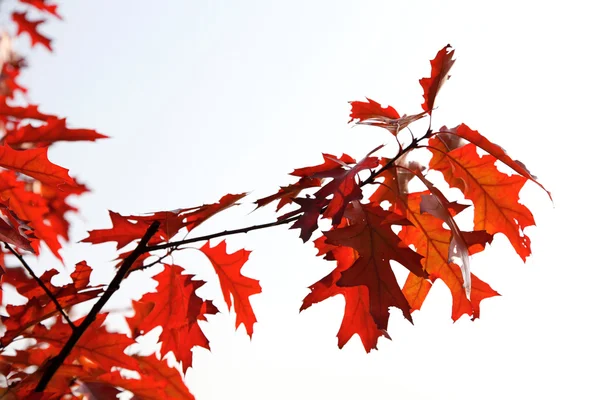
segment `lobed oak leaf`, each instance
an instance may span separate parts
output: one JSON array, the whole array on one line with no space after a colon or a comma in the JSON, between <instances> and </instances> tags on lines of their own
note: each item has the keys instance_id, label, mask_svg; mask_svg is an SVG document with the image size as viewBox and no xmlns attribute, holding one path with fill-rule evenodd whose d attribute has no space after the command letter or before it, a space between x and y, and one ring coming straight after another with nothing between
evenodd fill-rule
<instances>
[{"instance_id":1,"label":"lobed oak leaf","mask_svg":"<svg viewBox=\"0 0 600 400\"><path fill-rule=\"evenodd\" d=\"M139 365L139 369L143 378L150 377L156 380L167 383L163 389L167 396L163 397L144 396L138 397L139 400L143 399L154 400L162 400L166 398L186 400L186 399L193 400L194 398L185 384L180 374L176 369L169 367L166 361L162 361L153 356L142 357L140 356L134 356ZM131 391L136 395L141 396L138 392L127 387L123 387Z\"/></svg>"},{"instance_id":2,"label":"lobed oak leaf","mask_svg":"<svg viewBox=\"0 0 600 400\"><path fill-rule=\"evenodd\" d=\"M25 107L17 106L11 106L6 103L6 99L0 97L0 118L5 119L9 117L12 118L21 120L22 119L33 119L42 121L46 121L54 116L42 113L38 111L38 106L34 105L29 105Z\"/></svg>"},{"instance_id":3,"label":"lobed oak leaf","mask_svg":"<svg viewBox=\"0 0 600 400\"><path fill-rule=\"evenodd\" d=\"M2 277L1 283L6 283L11 285L23 296L29 299L26 304L17 306L11 305L5 306L9 317L2 317L2 322L7 329L0 341L2 345L8 344L15 338L39 323L59 314L59 311L43 289L39 286L37 282L21 269L12 268L7 270L6 274ZM64 310L68 310L75 305L94 299L103 291L100 287L90 285L90 275L92 270L84 261L77 264L70 276L72 282L60 287L55 286L50 280L59 273L55 270L47 271L39 278L47 287Z\"/></svg>"},{"instance_id":4,"label":"lobed oak leaf","mask_svg":"<svg viewBox=\"0 0 600 400\"><path fill-rule=\"evenodd\" d=\"M125 349L136 342L124 334L107 331L103 324L107 314L99 314L93 324L88 328L77 342L66 360L68 364L72 363L80 357L84 357L92 361L101 368L108 371L115 367L119 367L134 370L139 370L137 361L124 353ZM27 338L35 339L39 342L48 344L47 354L54 356L62 349L71 335L72 331L69 325L58 319L50 328L40 325L35 326L32 331L23 336ZM74 321L75 326L82 321Z\"/></svg>"},{"instance_id":5,"label":"lobed oak leaf","mask_svg":"<svg viewBox=\"0 0 600 400\"><path fill-rule=\"evenodd\" d=\"M128 319L132 331L148 332L158 326L163 326L159 339L162 343L162 351L164 355L172 351L177 360L181 361L185 371L192 365L192 347L199 346L209 349L209 341L201 330L198 323L199 320L206 320L206 315L218 313L218 311L211 301L204 300L195 295L196 290L203 285L205 281L194 281L190 275L182 275L183 269L176 265L165 265L164 270L153 278L158 282L157 292L145 294L138 304L137 310L144 310L145 316L140 323L140 317L135 316ZM153 304L152 308L148 305L141 307L139 303Z\"/></svg>"},{"instance_id":6,"label":"lobed oak leaf","mask_svg":"<svg viewBox=\"0 0 600 400\"><path fill-rule=\"evenodd\" d=\"M259 199L254 202L257 206L256 209L267 205L274 201L279 200L275 210L278 211L284 206L292 203L302 190L313 187L317 187L321 185L321 179L308 177L301 177L296 183L281 187L278 192L272 195Z\"/></svg>"},{"instance_id":7,"label":"lobed oak leaf","mask_svg":"<svg viewBox=\"0 0 600 400\"><path fill-rule=\"evenodd\" d=\"M33 252L35 251L31 245L31 238L24 234L21 228L24 227L24 223L20 223L16 226L11 220L15 220L15 218L10 218L10 210L4 210L4 206L0 206L0 229L0 241L13 245L21 249Z\"/></svg>"},{"instance_id":8,"label":"lobed oak leaf","mask_svg":"<svg viewBox=\"0 0 600 400\"><path fill-rule=\"evenodd\" d=\"M241 269L247 261L251 252L246 250L242 249L230 254L227 253L225 239L212 248L207 241L200 249L206 256L213 266L218 276L223 296L229 310L232 308L232 297L233 299L233 307L236 314L236 330L243 323L247 333L252 338L253 331L253 327L257 320L249 300L250 296L261 292L261 287L259 281L245 276L241 274Z\"/></svg>"},{"instance_id":9,"label":"lobed oak leaf","mask_svg":"<svg viewBox=\"0 0 600 400\"><path fill-rule=\"evenodd\" d=\"M166 211L161 211L153 213L149 215L137 216L127 216L126 218L132 220L149 224L154 221L159 221L161 224L159 230L167 241L177 234L184 226L188 232L201 224L216 214L238 204L237 201L245 197L247 193L240 194L226 194L216 203L203 205L196 207Z\"/></svg>"},{"instance_id":10,"label":"lobed oak leaf","mask_svg":"<svg viewBox=\"0 0 600 400\"><path fill-rule=\"evenodd\" d=\"M406 226L399 232L399 236L404 242L414 246L419 254L423 255L422 263L432 282L439 278L449 287L453 298L452 319L456 321L461 315L466 314L475 318L479 316L479 302L485 298L497 295L489 286L471 274L471 294L469 299L465 287L462 273L459 267L448 259L453 233L443 226L444 221L429 213L421 212L422 196L428 192L409 194L407 206L407 216L413 225ZM419 309L431 287L431 283L410 273L402 291L412 300L411 306L413 310ZM477 231L473 232L460 232L467 245L469 254L474 254L483 250L486 244L492 242L492 236L484 231Z\"/></svg>"},{"instance_id":11,"label":"lobed oak leaf","mask_svg":"<svg viewBox=\"0 0 600 400\"><path fill-rule=\"evenodd\" d=\"M44 199L48 210L44 216L45 222L56 235L68 241L69 239L69 233L70 223L65 216L67 212L75 212L79 210L66 202L70 196L78 196L90 191L86 186L74 180L75 184L58 188L35 181L25 183L25 191L32 192L38 194ZM36 229L35 224L32 228Z\"/></svg>"},{"instance_id":12,"label":"lobed oak leaf","mask_svg":"<svg viewBox=\"0 0 600 400\"><path fill-rule=\"evenodd\" d=\"M474 230L484 230L490 234L502 233L508 238L516 252L524 261L531 253L529 237L524 234L523 230L527 227L535 224L533 216L528 208L519 202L519 192L528 179L518 175L507 175L498 171L495 165L496 158L490 155L478 156L475 144L468 144L462 147L449 151L445 145L438 137L431 138L428 147L432 152L433 156L430 162L430 168L440 171L450 186L460 189L464 193L465 197L473 202L474 208Z\"/></svg>"},{"instance_id":13,"label":"lobed oak leaf","mask_svg":"<svg viewBox=\"0 0 600 400\"><path fill-rule=\"evenodd\" d=\"M6 145L0 145L0 166L13 171L27 175L43 183L50 185L59 186L64 184L71 185L75 184L74 180L68 175L68 170L50 162L47 156L47 149L43 148L37 149L19 150L15 150Z\"/></svg>"},{"instance_id":14,"label":"lobed oak leaf","mask_svg":"<svg viewBox=\"0 0 600 400\"><path fill-rule=\"evenodd\" d=\"M338 158L335 156L325 153L322 154L324 161L323 163L315 166L293 169L295 170L289 174L298 177L313 178L317 178L324 173L333 173L337 171L343 171L343 166L349 164L357 163L355 159L345 154Z\"/></svg>"},{"instance_id":15,"label":"lobed oak leaf","mask_svg":"<svg viewBox=\"0 0 600 400\"><path fill-rule=\"evenodd\" d=\"M368 287L370 312L378 329L386 330L389 317L389 308L393 306L399 308L407 319L412 322L410 314L410 305L402 293L390 264L392 260L397 261L418 276L426 278L427 274L420 263L422 256L410 249L391 229L391 223L388 218L393 214L375 205L355 203L353 207L347 215L349 222L348 226L333 229L324 233L327 243L352 248L358 253L359 257L353 265L342 272L341 277L337 282L338 286L347 287L355 287L363 285Z\"/></svg>"},{"instance_id":16,"label":"lobed oak leaf","mask_svg":"<svg viewBox=\"0 0 600 400\"><path fill-rule=\"evenodd\" d=\"M60 141L94 141L98 139L109 138L91 129L77 129L67 128L66 123L66 119L62 118L51 117L46 120L46 124L40 126L24 125L13 131L8 132L2 140L13 148L32 144L38 147L46 147L53 143Z\"/></svg>"},{"instance_id":17,"label":"lobed oak leaf","mask_svg":"<svg viewBox=\"0 0 600 400\"><path fill-rule=\"evenodd\" d=\"M354 101L349 102L351 105L350 122L354 121L358 124L375 126L383 128L387 130L395 136L402 130L414 122L426 116L428 112L423 112L413 115L406 115L400 116L396 110L390 106L384 108L378 103L368 98L367 99L368 102Z\"/></svg>"},{"instance_id":18,"label":"lobed oak leaf","mask_svg":"<svg viewBox=\"0 0 600 400\"><path fill-rule=\"evenodd\" d=\"M51 43L51 39L41 34L38 30L38 26L46 21L45 19L37 20L31 20L27 18L27 12L12 12L12 20L16 23L17 27L17 35L23 33L27 33L31 39L32 47L39 43L50 51L52 51Z\"/></svg>"},{"instance_id":19,"label":"lobed oak leaf","mask_svg":"<svg viewBox=\"0 0 600 400\"><path fill-rule=\"evenodd\" d=\"M58 14L57 9L58 6L55 4L51 4L50 1L42 0L18 0L22 3L32 6L41 11L51 14L60 19L63 18Z\"/></svg>"},{"instance_id":20,"label":"lobed oak leaf","mask_svg":"<svg viewBox=\"0 0 600 400\"><path fill-rule=\"evenodd\" d=\"M8 61L10 62L4 62L1 67L0 82L0 96L10 99L14 98L16 93L20 91L23 95L27 93L27 89L18 83L17 80L19 77L21 68L18 64Z\"/></svg>"},{"instance_id":21,"label":"lobed oak leaf","mask_svg":"<svg viewBox=\"0 0 600 400\"><path fill-rule=\"evenodd\" d=\"M470 128L465 124L462 124L458 126L450 129L444 126L440 130L440 132L450 134L459 137L468 141L487 152L512 169L516 172L532 181L544 190L552 200L551 193L540 183L538 182L536 177L529 171L523 163L517 160L513 160L500 146L491 142L477 131Z\"/></svg>"},{"instance_id":22,"label":"lobed oak leaf","mask_svg":"<svg viewBox=\"0 0 600 400\"><path fill-rule=\"evenodd\" d=\"M289 229L300 228L302 241L306 242L317 227L317 220L323 207L326 207L323 217L332 219L334 225L339 224L348 204L353 201L362 199L362 191L356 180L358 173L363 170L376 167L379 163L379 158L369 156L383 146L379 146L352 167L347 166L343 155L341 159L334 158L328 160L328 156L324 155L325 161L322 165L295 170L292 174L299 176L310 176L316 178L333 178L314 194L314 198L294 199L300 206L299 210L281 217L287 217L300 212L303 214Z\"/></svg>"},{"instance_id":23,"label":"lobed oak leaf","mask_svg":"<svg viewBox=\"0 0 600 400\"><path fill-rule=\"evenodd\" d=\"M404 215L408 193L408 184L414 177L414 173L409 170L414 169L420 169L420 167L416 162L408 161L408 157L404 156L394 162L393 166L382 171L378 176L384 180L378 186L369 199L372 203L379 204L387 200L391 205L389 210L400 215ZM383 167L388 164L391 160L386 158L382 158L379 164Z\"/></svg>"},{"instance_id":24,"label":"lobed oak leaf","mask_svg":"<svg viewBox=\"0 0 600 400\"><path fill-rule=\"evenodd\" d=\"M309 287L310 293L304 298L300 312L315 304L337 295L342 295L345 300L345 306L343 319L337 335L338 339L338 347L342 348L355 334L359 335L366 352L377 348L378 338L382 336L389 337L386 331L377 327L370 312L368 288L364 286L348 287L342 287L336 284L341 277L342 272L351 267L358 258L357 252L351 248L327 244L325 235L315 240L315 245L319 251L319 255L326 254L325 259L336 260L337 266L331 273Z\"/></svg>"},{"instance_id":25,"label":"lobed oak leaf","mask_svg":"<svg viewBox=\"0 0 600 400\"><path fill-rule=\"evenodd\" d=\"M419 81L424 91L424 102L422 105L423 110L431 115L434 105L436 96L443 85L450 77L449 72L455 61L452 58L455 52L449 44L439 51L434 59L430 61L431 67L431 76L427 78L423 78Z\"/></svg>"},{"instance_id":26,"label":"lobed oak leaf","mask_svg":"<svg viewBox=\"0 0 600 400\"><path fill-rule=\"evenodd\" d=\"M150 224L144 221L132 222L130 221L131 217L125 217L115 212L109 210L109 216L113 225L113 227L109 229L102 229L89 231L87 237L80 241L96 244L114 241L117 242L117 251L130 243L141 238L149 228ZM150 243L156 244L162 240L155 236Z\"/></svg>"}]
</instances>

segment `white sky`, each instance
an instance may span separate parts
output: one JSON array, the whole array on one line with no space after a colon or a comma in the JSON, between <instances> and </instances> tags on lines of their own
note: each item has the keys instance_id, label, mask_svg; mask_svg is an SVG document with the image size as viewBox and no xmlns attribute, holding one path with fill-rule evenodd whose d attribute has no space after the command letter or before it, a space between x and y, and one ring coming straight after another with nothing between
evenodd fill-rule
<instances>
[{"instance_id":1,"label":"white sky","mask_svg":"<svg viewBox=\"0 0 600 400\"><path fill-rule=\"evenodd\" d=\"M453 324L450 318L451 296L440 280L434 287L422 310L414 315L414 327L393 310L389 328L393 341L380 339L379 350L366 355L356 335L343 350L338 350L336 336L343 310L343 300L337 297L297 314L308 287L333 267L313 256L317 252L284 227L227 239L231 250L243 247L254 250L244 272L260 280L264 293L251 298L259 321L251 342L243 329L233 332L234 316L221 313L202 326L212 343L212 351L195 350L194 368L185 379L201 399L362 399L379 397L413 399L599 398L598 256L598 232L596 156L598 145L598 14L591 1L329 1L126 1L60 2L65 22L48 24L45 31L54 38L55 54L36 49L24 80L32 98L43 110L68 117L72 127L91 127L113 138L94 144L69 144L57 148L50 159L69 168L95 190L80 202L84 220L77 223L73 238L83 239L86 230L109 226L107 209L128 214L192 206L215 201L224 194L252 191L253 201L292 181L285 175L298 167L319 163L323 152L361 157L378 144L387 143L393 152L393 140L384 130L348 127L348 101L369 97L409 114L420 110L422 92L417 79L429 75L429 61L447 42L455 46L457 60L450 80L438 98L434 126L467 123L525 163L554 194L554 206L536 186L527 184L522 198L533 211L538 225L525 231L532 239L533 254L524 266L504 237L496 236L492 248L472 260L473 271L503 295L482 302L482 319L473 323L465 317ZM63 252L68 266L86 258L98 271L96 279L106 279L115 246L77 245ZM273 208L247 215L254 207L247 205L214 220L198 233L238 227L273 219ZM206 262L193 250L175 256L175 262L213 282L202 294L219 299L220 294ZM129 296L140 296L144 282L132 282L126 289ZM125 296L120 296L110 306L123 307Z\"/></svg>"}]
</instances>

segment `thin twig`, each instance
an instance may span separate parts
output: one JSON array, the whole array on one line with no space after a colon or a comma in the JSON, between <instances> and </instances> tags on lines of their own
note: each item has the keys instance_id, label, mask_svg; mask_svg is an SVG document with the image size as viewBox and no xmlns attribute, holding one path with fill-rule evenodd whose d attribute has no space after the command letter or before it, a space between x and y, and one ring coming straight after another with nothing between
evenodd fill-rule
<instances>
[{"instance_id":1,"label":"thin twig","mask_svg":"<svg viewBox=\"0 0 600 400\"><path fill-rule=\"evenodd\" d=\"M65 310L63 309L58 300L45 284L34 272L22 256L7 243L3 242L6 248L19 260L22 265L33 278L36 282L43 290L56 307L65 319L73 331L77 328L71 320Z\"/></svg>"},{"instance_id":2,"label":"thin twig","mask_svg":"<svg viewBox=\"0 0 600 400\"><path fill-rule=\"evenodd\" d=\"M156 220L150 226L133 252L126 258L104 293L92 308L81 324L74 330L66 343L58 355L50 360L46 367L40 380L34 390L36 392L43 392L54 375L56 373L84 333L92 324L103 307L117 290L120 288L120 284L138 257L147 251L146 245L152 237L158 230L160 223Z\"/></svg>"},{"instance_id":3,"label":"thin twig","mask_svg":"<svg viewBox=\"0 0 600 400\"><path fill-rule=\"evenodd\" d=\"M299 215L268 223L262 224L231 230L227 230L220 232L198 237L167 243L160 245L150 246L146 247L145 251L153 251L165 249L200 241L208 240L219 237L232 235L242 233L246 233L252 231L286 224L295 221L301 217Z\"/></svg>"},{"instance_id":4,"label":"thin twig","mask_svg":"<svg viewBox=\"0 0 600 400\"><path fill-rule=\"evenodd\" d=\"M148 246L145 251L153 251L173 248L181 245L188 244L220 237L238 234L286 224L298 220L301 215L292 215L294 216L268 223L260 224L232 230L225 230L221 232L206 235L167 243L153 246ZM396 160L409 151L418 147L418 143L424 139L428 138L432 133L429 129L426 134L417 139L413 139L410 144L405 148L401 148L397 155L379 169L371 173L369 177L364 181L360 183L360 187L374 183L374 180L383 172L393 166ZM325 206L321 211L321 214L326 208Z\"/></svg>"}]
</instances>

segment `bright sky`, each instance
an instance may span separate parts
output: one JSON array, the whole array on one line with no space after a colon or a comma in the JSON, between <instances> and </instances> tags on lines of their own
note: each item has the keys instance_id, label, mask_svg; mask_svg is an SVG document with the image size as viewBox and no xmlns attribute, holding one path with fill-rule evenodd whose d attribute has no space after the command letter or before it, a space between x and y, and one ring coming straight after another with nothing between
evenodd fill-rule
<instances>
[{"instance_id":1,"label":"bright sky","mask_svg":"<svg viewBox=\"0 0 600 400\"><path fill-rule=\"evenodd\" d=\"M473 323L465 317L454 324L450 318L451 297L446 287L439 281L411 325L393 310L389 328L393 341L380 339L379 350L366 355L357 336L341 351L335 338L343 312L343 298L335 298L297 314L307 286L324 276L332 266L316 258L312 244L302 244L297 232L282 227L227 239L231 250L243 247L254 251L243 272L262 281L263 293L251 298L259 320L251 342L242 329L234 332L234 315L221 314L202 324L213 350L196 349L193 369L185 379L199 399L361 399L381 397L411 399L590 399L599 397L598 257L592 252L598 247L595 164L598 142L598 18L592 1L324 1L127 1L105 0L92 2L60 2L65 22L48 24L44 31L54 38L55 54L36 49L24 80L32 98L45 111L67 116L73 127L91 127L113 138L93 144L66 144L50 154L53 161L66 166L95 190L80 202L83 220L78 220L72 237L82 239L86 230L109 226L107 209L129 214L193 206L216 201L224 194L252 191L253 201L292 181L285 175L298 167L320 163L322 152L361 157L378 144L388 143L388 154L394 151L392 138L384 130L348 127L349 101L368 96L408 114L420 111L421 91L418 79L429 74L429 60L448 42L456 49L456 61L451 78L438 98L434 126L467 123L526 164L553 193L554 205L537 186L527 184L521 198L533 210L538 226L525 230L532 240L533 254L524 266L504 237L496 236L492 248L472 260L473 271L503 295L482 302L482 318ZM107 279L115 247L79 245L62 252L68 266L84 258L98 270L96 279ZM272 220L274 208L246 215L254 208L248 204L210 222L198 234ZM200 292L225 310L213 275L198 251L189 250L176 255L174 261L213 283ZM133 282L109 306L122 309L128 297L139 297L147 283Z\"/></svg>"}]
</instances>

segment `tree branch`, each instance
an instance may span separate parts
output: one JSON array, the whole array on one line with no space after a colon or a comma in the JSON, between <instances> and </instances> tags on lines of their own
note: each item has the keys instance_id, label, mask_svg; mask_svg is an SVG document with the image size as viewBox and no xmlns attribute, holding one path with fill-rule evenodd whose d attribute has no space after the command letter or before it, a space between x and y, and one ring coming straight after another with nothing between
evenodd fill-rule
<instances>
[{"instance_id":1,"label":"tree branch","mask_svg":"<svg viewBox=\"0 0 600 400\"><path fill-rule=\"evenodd\" d=\"M73 331L77 328L71 320L65 310L63 309L58 300L45 284L34 272L28 264L24 259L21 254L16 251L7 243L3 242L6 248L19 260L22 265L33 278L36 282L43 290L59 311L65 319Z\"/></svg>"},{"instance_id":2,"label":"tree branch","mask_svg":"<svg viewBox=\"0 0 600 400\"><path fill-rule=\"evenodd\" d=\"M169 249L177 246L208 240L215 238L253 231L285 224L295 221L300 218L300 215L294 215L294 216L268 223L260 224L232 230L225 230L221 232L215 233L193 238L181 240L153 246L146 247L145 251L149 252L159 250ZM394 162L409 151L417 148L419 142L431 136L431 130L428 130L426 134L416 140L414 137L410 144L405 148L400 150L396 156L378 170L373 172L366 180L360 183L360 187L373 183L376 178L383 172L393 166ZM326 207L321 210L321 214L325 211Z\"/></svg>"},{"instance_id":3,"label":"tree branch","mask_svg":"<svg viewBox=\"0 0 600 400\"><path fill-rule=\"evenodd\" d=\"M120 288L120 284L139 256L147 251L146 245L152 237L158 230L160 223L156 220L150 226L133 252L126 258L104 293L94 305L83 321L73 332L59 354L50 360L40 380L34 390L36 392L43 392L54 375L64 362L80 338L95 320L101 310L115 292Z\"/></svg>"},{"instance_id":4,"label":"tree branch","mask_svg":"<svg viewBox=\"0 0 600 400\"><path fill-rule=\"evenodd\" d=\"M147 252L171 248L177 246L208 240L219 237L232 235L242 233L246 233L252 231L276 226L283 225L301 218L298 215L288 218L268 223L260 224L252 226L231 230L227 230L220 232L198 237L153 246L149 246L145 248Z\"/></svg>"}]
</instances>

